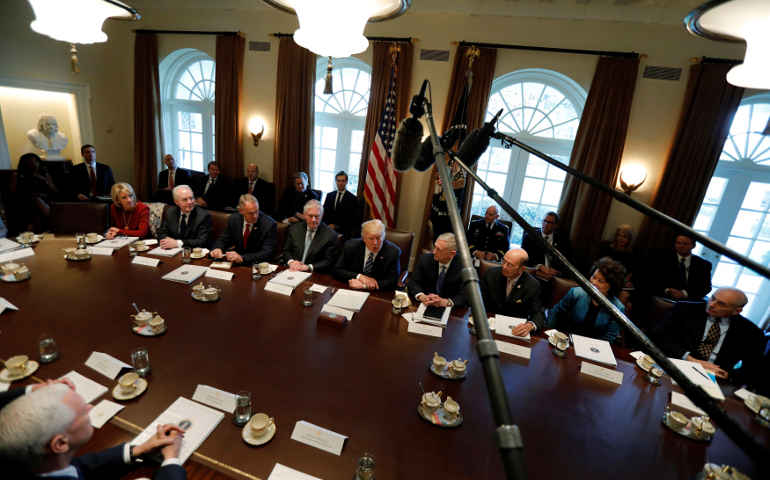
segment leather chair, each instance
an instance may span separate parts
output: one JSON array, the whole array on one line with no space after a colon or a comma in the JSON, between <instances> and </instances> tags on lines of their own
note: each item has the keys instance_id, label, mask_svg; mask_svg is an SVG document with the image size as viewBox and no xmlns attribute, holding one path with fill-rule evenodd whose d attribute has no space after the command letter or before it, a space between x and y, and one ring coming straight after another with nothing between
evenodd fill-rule
<instances>
[{"instance_id":1,"label":"leather chair","mask_svg":"<svg viewBox=\"0 0 770 480\"><path fill-rule=\"evenodd\" d=\"M414 240L414 232L410 232L391 229L386 229L386 240L387 240L397 245L401 250L400 262L401 274L398 284L399 289L405 286L408 274L409 262L411 254L412 245Z\"/></svg>"},{"instance_id":2,"label":"leather chair","mask_svg":"<svg viewBox=\"0 0 770 480\"><path fill-rule=\"evenodd\" d=\"M212 242L214 241L226 230L228 221L230 214L212 210L208 210L212 220Z\"/></svg>"},{"instance_id":3,"label":"leather chair","mask_svg":"<svg viewBox=\"0 0 770 480\"><path fill-rule=\"evenodd\" d=\"M273 255L273 257L276 263L280 262L281 257L286 239L287 231L290 225L282 222L277 222L277 235L276 250Z\"/></svg>"},{"instance_id":4,"label":"leather chair","mask_svg":"<svg viewBox=\"0 0 770 480\"><path fill-rule=\"evenodd\" d=\"M487 271L491 268L496 267L500 267L500 263L491 261L483 260L479 260L480 264L478 268L478 273L479 279L482 279Z\"/></svg>"},{"instance_id":5,"label":"leather chair","mask_svg":"<svg viewBox=\"0 0 770 480\"><path fill-rule=\"evenodd\" d=\"M553 277L551 281L551 295L548 303L545 307L549 309L556 305L567 293L572 287L578 286L577 282L567 278Z\"/></svg>"},{"instance_id":6,"label":"leather chair","mask_svg":"<svg viewBox=\"0 0 770 480\"><path fill-rule=\"evenodd\" d=\"M109 212L110 204L97 202L54 202L51 207L51 229L54 234L73 234L77 232L82 232L86 233L91 232L102 233L106 231L109 225Z\"/></svg>"},{"instance_id":7,"label":"leather chair","mask_svg":"<svg viewBox=\"0 0 770 480\"><path fill-rule=\"evenodd\" d=\"M509 230L509 242L510 240L510 233L511 235L513 229L512 226L512 221L508 220L500 219L498 219L501 223L507 226ZM477 220L481 220L485 217L477 215L472 215L470 221L472 222Z\"/></svg>"}]
</instances>

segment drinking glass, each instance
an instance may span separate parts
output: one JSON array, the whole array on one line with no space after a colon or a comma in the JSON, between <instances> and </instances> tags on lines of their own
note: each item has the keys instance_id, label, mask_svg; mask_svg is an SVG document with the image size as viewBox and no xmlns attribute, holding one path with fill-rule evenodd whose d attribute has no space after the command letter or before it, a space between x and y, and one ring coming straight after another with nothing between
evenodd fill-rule
<instances>
[{"instance_id":1,"label":"drinking glass","mask_svg":"<svg viewBox=\"0 0 770 480\"><path fill-rule=\"evenodd\" d=\"M58 349L55 341L51 335L47 334L44 334L39 337L38 346L40 358L41 363L49 363L57 359L59 355Z\"/></svg>"},{"instance_id":2,"label":"drinking glass","mask_svg":"<svg viewBox=\"0 0 770 480\"><path fill-rule=\"evenodd\" d=\"M258 280L262 278L262 276L259 270L259 268L257 264L253 264L255 265L252 265L252 277L254 280Z\"/></svg>"},{"instance_id":3,"label":"drinking glass","mask_svg":"<svg viewBox=\"0 0 770 480\"><path fill-rule=\"evenodd\" d=\"M306 307L310 307L313 303L314 293L309 287L304 290L303 302L303 306Z\"/></svg>"},{"instance_id":4,"label":"drinking glass","mask_svg":"<svg viewBox=\"0 0 770 480\"><path fill-rule=\"evenodd\" d=\"M140 347L131 352L131 361L134 369L141 377L145 377L150 371L150 365L149 356L148 352L146 348Z\"/></svg>"},{"instance_id":5,"label":"drinking glass","mask_svg":"<svg viewBox=\"0 0 770 480\"><path fill-rule=\"evenodd\" d=\"M189 248L184 248L182 254L182 262L187 264L191 262L191 249Z\"/></svg>"},{"instance_id":6,"label":"drinking glass","mask_svg":"<svg viewBox=\"0 0 770 480\"><path fill-rule=\"evenodd\" d=\"M233 419L234 424L241 426L245 425L251 419L251 394L247 391L239 391L236 395L236 406Z\"/></svg>"},{"instance_id":7,"label":"drinking glass","mask_svg":"<svg viewBox=\"0 0 770 480\"><path fill-rule=\"evenodd\" d=\"M75 238L76 242L78 248L86 248L85 233L80 232L75 234Z\"/></svg>"}]
</instances>

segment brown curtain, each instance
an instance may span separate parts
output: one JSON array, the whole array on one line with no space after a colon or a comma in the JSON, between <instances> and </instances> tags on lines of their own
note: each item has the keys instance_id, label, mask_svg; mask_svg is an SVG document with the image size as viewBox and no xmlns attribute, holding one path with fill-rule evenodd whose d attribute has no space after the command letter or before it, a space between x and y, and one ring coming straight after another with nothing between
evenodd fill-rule
<instances>
[{"instance_id":1,"label":"brown curtain","mask_svg":"<svg viewBox=\"0 0 770 480\"><path fill-rule=\"evenodd\" d=\"M744 94L744 89L727 84L726 73L735 64L729 63L711 63L705 62L692 65L676 135L660 180L650 205L688 225L692 225L702 202L721 153L735 113ZM650 218L645 218L636 244L651 248L663 248L671 245L672 231L663 224Z\"/></svg>"},{"instance_id":2,"label":"brown curtain","mask_svg":"<svg viewBox=\"0 0 770 480\"><path fill-rule=\"evenodd\" d=\"M298 171L309 172L311 153L315 69L316 55L297 45L291 37L281 37L279 44L276 101L273 179L276 189L276 204L289 182L289 176Z\"/></svg>"},{"instance_id":3,"label":"brown curtain","mask_svg":"<svg viewBox=\"0 0 770 480\"><path fill-rule=\"evenodd\" d=\"M467 100L466 113L468 133L482 126L487 107L496 66L497 50L492 48L478 48L479 55L473 62L471 69L473 73L472 87ZM439 132L443 132L450 127L464 92L468 67L468 54L471 49L477 47L467 46L458 46L454 59L448 95L441 126ZM430 212L435 182L438 175L437 171L433 167L426 201L423 224L423 233L425 233ZM467 177L465 195L461 213L466 224L468 220L473 192L473 180ZM419 239L418 245L424 245L424 239Z\"/></svg>"},{"instance_id":4,"label":"brown curtain","mask_svg":"<svg viewBox=\"0 0 770 480\"><path fill-rule=\"evenodd\" d=\"M134 188L139 199L149 199L156 188L157 176L157 166L161 156L162 135L161 124L161 102L159 82L158 35L151 33L137 33L135 41L134 76Z\"/></svg>"},{"instance_id":5,"label":"brown curtain","mask_svg":"<svg viewBox=\"0 0 770 480\"><path fill-rule=\"evenodd\" d=\"M226 177L235 178L243 176L243 130L245 126L242 111L243 85L243 72L245 45L245 38L239 34L233 35L217 35L216 44L215 111L215 157Z\"/></svg>"},{"instance_id":6,"label":"brown curtain","mask_svg":"<svg viewBox=\"0 0 770 480\"><path fill-rule=\"evenodd\" d=\"M628 58L600 57L582 115L571 155L570 166L610 186L615 186L626 137L630 111L638 73L639 57ZM574 258L586 260L593 258L604 228L612 197L569 175L560 202L561 216L560 223L562 230L570 232ZM577 261L578 267L582 267L581 262Z\"/></svg>"},{"instance_id":7,"label":"brown curtain","mask_svg":"<svg viewBox=\"0 0 770 480\"><path fill-rule=\"evenodd\" d=\"M411 97L411 78L414 48L410 42L397 42L373 41L372 74L369 101L365 126L362 156L359 171L358 198L363 199L369 155L371 146L381 119L384 103L389 85L392 62L391 47L397 46L399 50L396 62L397 76L397 109L395 118L399 121L408 115L408 108ZM396 193L397 197L400 189L401 176L397 171L396 175L397 183ZM398 204L395 209L397 220L398 214Z\"/></svg>"}]
</instances>

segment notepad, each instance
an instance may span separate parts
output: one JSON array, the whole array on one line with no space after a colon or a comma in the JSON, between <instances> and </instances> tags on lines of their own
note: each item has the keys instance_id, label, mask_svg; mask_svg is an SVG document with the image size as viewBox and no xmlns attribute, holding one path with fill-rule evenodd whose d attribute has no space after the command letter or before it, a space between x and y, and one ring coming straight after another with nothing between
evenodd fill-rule
<instances>
[{"instance_id":1,"label":"notepad","mask_svg":"<svg viewBox=\"0 0 770 480\"><path fill-rule=\"evenodd\" d=\"M164 249L161 247L157 247L151 250L146 254L167 257L173 257L179 253L184 249L180 248Z\"/></svg>"},{"instance_id":2,"label":"notepad","mask_svg":"<svg viewBox=\"0 0 770 480\"><path fill-rule=\"evenodd\" d=\"M329 300L328 304L353 311L358 312L362 309L363 305L369 296L369 292L365 292L346 289L339 289Z\"/></svg>"},{"instance_id":3,"label":"notepad","mask_svg":"<svg viewBox=\"0 0 770 480\"><path fill-rule=\"evenodd\" d=\"M512 334L512 328L527 322L527 319L505 316L506 315L495 314L495 332L501 335L523 340L530 341L532 336L529 333L525 336L516 336Z\"/></svg>"},{"instance_id":4,"label":"notepad","mask_svg":"<svg viewBox=\"0 0 770 480\"><path fill-rule=\"evenodd\" d=\"M610 343L606 341L574 334L571 336L575 349L575 356L586 359L598 363L615 367L617 362L612 351Z\"/></svg>"},{"instance_id":5,"label":"notepad","mask_svg":"<svg viewBox=\"0 0 770 480\"><path fill-rule=\"evenodd\" d=\"M139 237L117 237L112 239L103 241L97 244L98 247L115 249L119 249L124 247L130 244L139 239Z\"/></svg>"},{"instance_id":6,"label":"notepad","mask_svg":"<svg viewBox=\"0 0 770 480\"><path fill-rule=\"evenodd\" d=\"M176 282L178 283L189 284L195 281L200 277L208 270L207 267L194 265L183 265L163 276L162 279Z\"/></svg>"},{"instance_id":7,"label":"notepad","mask_svg":"<svg viewBox=\"0 0 770 480\"><path fill-rule=\"evenodd\" d=\"M675 358L669 358L672 362L690 381L699 386L714 399L721 401L725 400L725 396L717 383L711 379L707 372L699 363Z\"/></svg>"},{"instance_id":8,"label":"notepad","mask_svg":"<svg viewBox=\"0 0 770 480\"><path fill-rule=\"evenodd\" d=\"M308 279L313 273L308 272L304 272L285 270L277 274L274 278L273 277L270 281L275 283L285 285L291 287L292 289L297 287L301 283Z\"/></svg>"},{"instance_id":9,"label":"notepad","mask_svg":"<svg viewBox=\"0 0 770 480\"><path fill-rule=\"evenodd\" d=\"M132 264L142 265L146 266L157 267L161 260L142 256L137 256L132 260Z\"/></svg>"}]
</instances>

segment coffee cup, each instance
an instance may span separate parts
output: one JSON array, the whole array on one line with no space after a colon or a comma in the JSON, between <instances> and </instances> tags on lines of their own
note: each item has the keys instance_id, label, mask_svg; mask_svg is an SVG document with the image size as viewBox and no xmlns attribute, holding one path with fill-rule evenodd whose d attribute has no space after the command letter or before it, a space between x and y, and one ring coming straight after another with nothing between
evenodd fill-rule
<instances>
[{"instance_id":1,"label":"coffee cup","mask_svg":"<svg viewBox=\"0 0 770 480\"><path fill-rule=\"evenodd\" d=\"M424 407L430 410L434 410L441 405L441 391L437 392L427 392L423 394L421 402Z\"/></svg>"},{"instance_id":2,"label":"coffee cup","mask_svg":"<svg viewBox=\"0 0 770 480\"><path fill-rule=\"evenodd\" d=\"M197 293L203 293L203 292L205 289L205 287L203 283L200 283L192 287L192 290Z\"/></svg>"},{"instance_id":3,"label":"coffee cup","mask_svg":"<svg viewBox=\"0 0 770 480\"><path fill-rule=\"evenodd\" d=\"M144 326L152 319L153 315L152 313L145 310L143 310L134 315L135 323L140 326Z\"/></svg>"},{"instance_id":4,"label":"coffee cup","mask_svg":"<svg viewBox=\"0 0 770 480\"><path fill-rule=\"evenodd\" d=\"M648 355L643 355L640 360L640 366L645 370L649 370L652 366L654 364L654 360Z\"/></svg>"},{"instance_id":5,"label":"coffee cup","mask_svg":"<svg viewBox=\"0 0 770 480\"><path fill-rule=\"evenodd\" d=\"M0 266L0 268L4 274L8 274L15 273L20 267L20 265L11 261Z\"/></svg>"},{"instance_id":6,"label":"coffee cup","mask_svg":"<svg viewBox=\"0 0 770 480\"><path fill-rule=\"evenodd\" d=\"M447 361L445 357L441 356L436 352L434 352L434 356L432 362L433 365L435 369L439 370L439 371L444 369L447 365Z\"/></svg>"},{"instance_id":7,"label":"coffee cup","mask_svg":"<svg viewBox=\"0 0 770 480\"><path fill-rule=\"evenodd\" d=\"M257 413L251 418L250 422L250 428L253 435L258 436L265 434L268 429L274 424L274 419L266 414L264 413Z\"/></svg>"},{"instance_id":8,"label":"coffee cup","mask_svg":"<svg viewBox=\"0 0 770 480\"><path fill-rule=\"evenodd\" d=\"M262 262L258 264L258 269L260 274L262 275L266 275L270 273L270 264L266 262Z\"/></svg>"},{"instance_id":9,"label":"coffee cup","mask_svg":"<svg viewBox=\"0 0 770 480\"><path fill-rule=\"evenodd\" d=\"M165 328L165 321L160 315L156 315L149 321L149 325L154 333L158 333L162 332Z\"/></svg>"},{"instance_id":10,"label":"coffee cup","mask_svg":"<svg viewBox=\"0 0 770 480\"><path fill-rule=\"evenodd\" d=\"M217 288L211 287L207 287L202 292L205 299L210 300L214 300L218 299L219 295L219 291Z\"/></svg>"},{"instance_id":11,"label":"coffee cup","mask_svg":"<svg viewBox=\"0 0 770 480\"><path fill-rule=\"evenodd\" d=\"M86 236L86 240L89 242L94 242L98 241L99 237L99 233L95 233L91 232L93 233L87 233Z\"/></svg>"},{"instance_id":12,"label":"coffee cup","mask_svg":"<svg viewBox=\"0 0 770 480\"><path fill-rule=\"evenodd\" d=\"M19 233L18 239L23 243L31 242L35 238L35 234L32 232L27 231L29 232L24 232L20 234Z\"/></svg>"},{"instance_id":13,"label":"coffee cup","mask_svg":"<svg viewBox=\"0 0 770 480\"><path fill-rule=\"evenodd\" d=\"M565 342L569 340L569 339L568 335L562 332L557 331L553 334L555 342L556 343Z\"/></svg>"},{"instance_id":14,"label":"coffee cup","mask_svg":"<svg viewBox=\"0 0 770 480\"><path fill-rule=\"evenodd\" d=\"M193 247L192 254L195 256L199 257L203 256L203 251L204 249L200 247L195 247L194 249Z\"/></svg>"},{"instance_id":15,"label":"coffee cup","mask_svg":"<svg viewBox=\"0 0 770 480\"><path fill-rule=\"evenodd\" d=\"M17 355L7 359L5 362L5 365L11 375L15 376L22 375L25 373L27 365L29 359L27 355Z\"/></svg>"},{"instance_id":16,"label":"coffee cup","mask_svg":"<svg viewBox=\"0 0 770 480\"><path fill-rule=\"evenodd\" d=\"M713 435L715 432L715 428L714 426L707 417L695 417L691 419L693 427L697 430L709 435Z\"/></svg>"},{"instance_id":17,"label":"coffee cup","mask_svg":"<svg viewBox=\"0 0 770 480\"><path fill-rule=\"evenodd\" d=\"M682 428L688 424L689 420L683 413L677 411L669 412L669 423L676 428Z\"/></svg>"},{"instance_id":18,"label":"coffee cup","mask_svg":"<svg viewBox=\"0 0 770 480\"><path fill-rule=\"evenodd\" d=\"M458 415L460 410L460 405L450 396L448 396L444 403L444 409L449 416L454 417Z\"/></svg>"},{"instance_id":19,"label":"coffee cup","mask_svg":"<svg viewBox=\"0 0 770 480\"><path fill-rule=\"evenodd\" d=\"M137 382L139 378L138 374L134 372L128 372L120 377L118 382L120 387L121 392L125 394L129 394L135 391L137 387Z\"/></svg>"},{"instance_id":20,"label":"coffee cup","mask_svg":"<svg viewBox=\"0 0 770 480\"><path fill-rule=\"evenodd\" d=\"M465 372L466 368L467 360L462 360L461 358L451 361L448 368L454 373L457 374L461 374Z\"/></svg>"}]
</instances>

